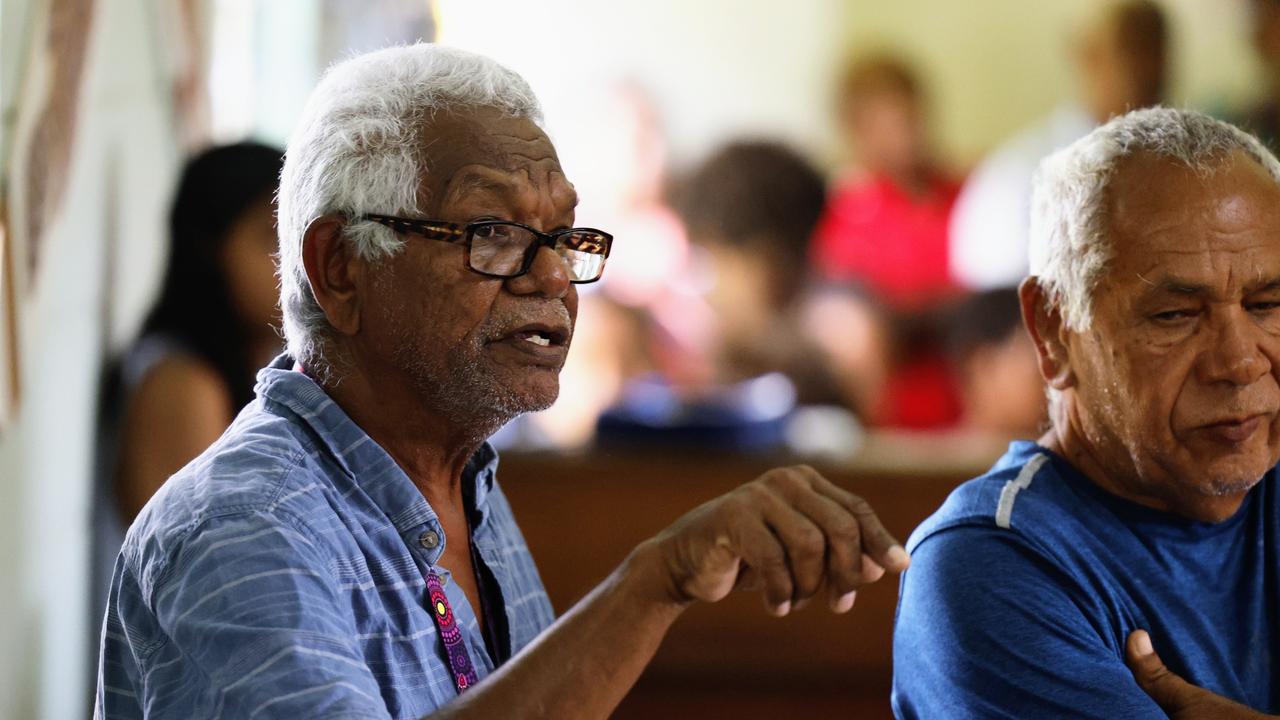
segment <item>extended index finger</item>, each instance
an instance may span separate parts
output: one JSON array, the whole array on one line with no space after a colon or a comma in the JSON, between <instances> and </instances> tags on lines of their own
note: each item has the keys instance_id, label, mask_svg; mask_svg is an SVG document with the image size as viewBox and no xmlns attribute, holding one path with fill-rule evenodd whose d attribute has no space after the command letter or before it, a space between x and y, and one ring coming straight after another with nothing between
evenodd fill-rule
<instances>
[{"instance_id":1,"label":"extended index finger","mask_svg":"<svg viewBox=\"0 0 1280 720\"><path fill-rule=\"evenodd\" d=\"M809 469L810 480L815 491L838 503L857 519L862 531L862 543L864 552L885 569L897 572L901 572L909 566L910 558L902 545L883 525L872 507L861 497L835 485L814 470Z\"/></svg>"}]
</instances>

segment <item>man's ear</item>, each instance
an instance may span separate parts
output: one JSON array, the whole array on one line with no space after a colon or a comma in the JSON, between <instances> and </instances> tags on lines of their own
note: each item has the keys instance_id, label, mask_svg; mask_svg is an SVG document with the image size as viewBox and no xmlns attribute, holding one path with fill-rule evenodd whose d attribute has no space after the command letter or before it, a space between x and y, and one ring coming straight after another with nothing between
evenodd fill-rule
<instances>
[{"instance_id":1,"label":"man's ear","mask_svg":"<svg viewBox=\"0 0 1280 720\"><path fill-rule=\"evenodd\" d=\"M1025 279L1019 287L1019 298L1024 325L1036 348L1041 375L1049 386L1057 390L1064 390L1075 385L1076 379L1070 363L1066 342L1066 333L1059 308L1050 302L1036 275Z\"/></svg>"},{"instance_id":2,"label":"man's ear","mask_svg":"<svg viewBox=\"0 0 1280 720\"><path fill-rule=\"evenodd\" d=\"M331 326L341 334L354 335L360 329L360 282L364 269L363 263L341 235L347 220L338 215L325 215L313 220L304 232L302 248L303 263L313 294Z\"/></svg>"}]
</instances>

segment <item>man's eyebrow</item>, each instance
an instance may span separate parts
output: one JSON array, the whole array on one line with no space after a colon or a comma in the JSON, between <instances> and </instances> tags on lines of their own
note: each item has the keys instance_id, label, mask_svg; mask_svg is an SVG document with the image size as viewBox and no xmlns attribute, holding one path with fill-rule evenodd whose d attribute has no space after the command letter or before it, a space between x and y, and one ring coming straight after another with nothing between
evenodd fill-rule
<instances>
[{"instance_id":1,"label":"man's eyebrow","mask_svg":"<svg viewBox=\"0 0 1280 720\"><path fill-rule=\"evenodd\" d=\"M1137 277L1149 286L1148 294L1164 293L1178 295L1197 295L1206 294L1211 290L1207 285L1176 277L1169 277L1154 282L1137 272Z\"/></svg>"},{"instance_id":2,"label":"man's eyebrow","mask_svg":"<svg viewBox=\"0 0 1280 720\"><path fill-rule=\"evenodd\" d=\"M455 179L455 188L460 191L488 191L503 194L510 194L514 189L515 184L509 180L473 170L465 170L461 176Z\"/></svg>"},{"instance_id":3,"label":"man's eyebrow","mask_svg":"<svg viewBox=\"0 0 1280 720\"><path fill-rule=\"evenodd\" d=\"M1251 293L1268 292L1280 290L1280 276L1262 280L1256 284L1249 287L1248 292Z\"/></svg>"},{"instance_id":4,"label":"man's eyebrow","mask_svg":"<svg viewBox=\"0 0 1280 720\"><path fill-rule=\"evenodd\" d=\"M1176 277L1165 278L1158 282L1154 282L1138 274L1139 278L1152 287L1147 294L1156 294L1160 293L1184 296L1196 296L1212 294L1213 290L1208 285ZM1280 276L1261 280L1247 287L1246 292L1250 294L1280 290Z\"/></svg>"}]
</instances>

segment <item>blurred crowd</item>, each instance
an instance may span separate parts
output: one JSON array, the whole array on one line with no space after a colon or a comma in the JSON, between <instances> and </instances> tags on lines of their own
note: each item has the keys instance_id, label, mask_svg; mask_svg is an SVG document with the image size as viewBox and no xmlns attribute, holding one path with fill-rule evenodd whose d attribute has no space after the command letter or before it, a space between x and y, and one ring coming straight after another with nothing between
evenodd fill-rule
<instances>
[{"instance_id":1,"label":"blurred crowd","mask_svg":"<svg viewBox=\"0 0 1280 720\"><path fill-rule=\"evenodd\" d=\"M624 148L612 160L616 192L580 207L579 222L612 232L617 239L603 280L582 289L577 337L561 380L561 398L549 411L517 420L494 439L502 447L557 448L630 444L850 454L869 433L901 431L956 434L983 442L1037 437L1045 418L1044 393L1033 348L1022 331L1016 286L1026 274L1030 184L1038 161L1115 114L1163 102L1169 82L1170 26L1161 6L1147 0L1114 2L1071 37L1077 99L1006 141L965 174L931 148L928 79L892 51L851 57L834 93L835 118L848 151L848 163L831 180L799 151L771 138L739 138L716 148L692 167L667 168L660 113L640 86L620 84L602 105ZM173 204L171 269L142 335L112 370L106 409L111 418L104 491L127 523L155 487L211 441L250 398L254 372L277 350L269 202L281 152L255 144L210 149L189 163ZM1252 0L1253 45L1275 82L1258 106L1235 112L1212 108L1274 144L1280 137L1280 1Z\"/></svg>"},{"instance_id":2,"label":"blurred crowd","mask_svg":"<svg viewBox=\"0 0 1280 720\"><path fill-rule=\"evenodd\" d=\"M1163 11L1152 1L1111 3L1071 38L1079 104L1062 107L996 149L965 177L933 150L927 79L892 51L853 56L841 75L832 104L850 162L830 181L798 150L764 137L728 141L694 166L665 177L656 114L633 87L625 96L638 172L609 208L583 207L580 216L613 229L620 239L605 279L583 299L582 335L563 380L565 394L557 408L511 427L498 441L523 445L647 444L850 454L868 432L895 431L959 434L998 446L1010 439L1036 437L1045 418L1044 394L1032 346L1022 332L1016 286L1027 273L1026 237L1032 176L1039 160L1117 113L1162 102L1168 82L1170 28ZM1274 3L1257 2L1258 51L1267 52Z\"/></svg>"}]
</instances>

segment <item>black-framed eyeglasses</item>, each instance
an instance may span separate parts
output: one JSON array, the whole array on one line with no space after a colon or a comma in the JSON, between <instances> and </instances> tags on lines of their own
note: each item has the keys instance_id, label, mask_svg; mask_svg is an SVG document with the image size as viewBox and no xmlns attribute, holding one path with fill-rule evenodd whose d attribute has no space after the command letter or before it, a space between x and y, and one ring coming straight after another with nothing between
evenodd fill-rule
<instances>
[{"instance_id":1,"label":"black-framed eyeglasses","mask_svg":"<svg viewBox=\"0 0 1280 720\"><path fill-rule=\"evenodd\" d=\"M499 220L486 220L464 224L422 219L412 219L376 214L365 214L354 219L377 222L397 232L458 244L465 245L467 267L478 274L498 278L512 278L526 274L531 268L539 248L548 247L565 261L571 282L576 284L591 283L600 279L611 248L612 235L593 228L570 228L544 233L523 224Z\"/></svg>"}]
</instances>

